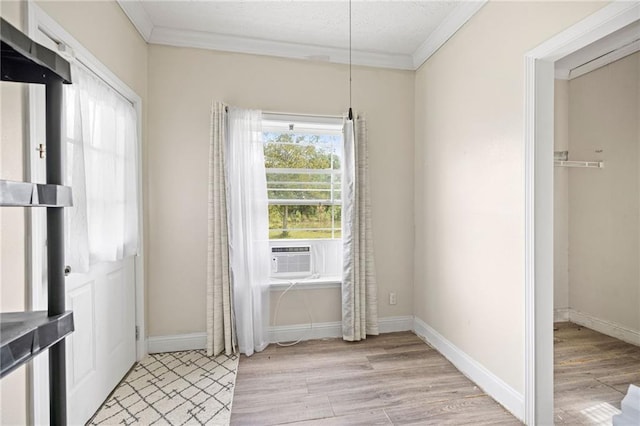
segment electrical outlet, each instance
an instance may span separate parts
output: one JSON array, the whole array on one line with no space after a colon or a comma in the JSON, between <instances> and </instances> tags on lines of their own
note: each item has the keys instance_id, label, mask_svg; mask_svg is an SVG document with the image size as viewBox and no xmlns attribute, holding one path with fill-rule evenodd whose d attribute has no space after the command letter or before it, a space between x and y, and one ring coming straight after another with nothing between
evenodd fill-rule
<instances>
[{"instance_id":1,"label":"electrical outlet","mask_svg":"<svg viewBox=\"0 0 640 426\"><path fill-rule=\"evenodd\" d=\"M397 300L396 293L394 292L390 292L389 295L389 304L391 305L395 305L397 304Z\"/></svg>"}]
</instances>

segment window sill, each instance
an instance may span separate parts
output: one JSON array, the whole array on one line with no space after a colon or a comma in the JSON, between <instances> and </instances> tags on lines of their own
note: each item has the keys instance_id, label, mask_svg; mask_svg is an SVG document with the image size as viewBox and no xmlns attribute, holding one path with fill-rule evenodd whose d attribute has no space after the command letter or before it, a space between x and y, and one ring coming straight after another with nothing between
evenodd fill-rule
<instances>
[{"instance_id":1,"label":"window sill","mask_svg":"<svg viewBox=\"0 0 640 426\"><path fill-rule=\"evenodd\" d=\"M291 289L301 289L308 290L317 289L340 288L342 284L342 278L339 276L323 276L318 278L284 279L275 278L271 277L269 284L271 291L281 291L286 290L294 281L297 284Z\"/></svg>"}]
</instances>

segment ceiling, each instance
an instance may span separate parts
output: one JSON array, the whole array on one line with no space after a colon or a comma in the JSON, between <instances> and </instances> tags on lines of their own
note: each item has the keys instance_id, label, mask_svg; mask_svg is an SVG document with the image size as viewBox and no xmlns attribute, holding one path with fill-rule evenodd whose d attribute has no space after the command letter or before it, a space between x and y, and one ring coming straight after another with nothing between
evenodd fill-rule
<instances>
[{"instance_id":1,"label":"ceiling","mask_svg":"<svg viewBox=\"0 0 640 426\"><path fill-rule=\"evenodd\" d=\"M349 1L272 0L189 1L118 0L118 2L145 40L151 43L191 47L349 64ZM485 0L473 1L438 0L407 1L403 0L354 0L351 5L352 63L359 65L415 70L445 42L485 4Z\"/></svg>"}]
</instances>

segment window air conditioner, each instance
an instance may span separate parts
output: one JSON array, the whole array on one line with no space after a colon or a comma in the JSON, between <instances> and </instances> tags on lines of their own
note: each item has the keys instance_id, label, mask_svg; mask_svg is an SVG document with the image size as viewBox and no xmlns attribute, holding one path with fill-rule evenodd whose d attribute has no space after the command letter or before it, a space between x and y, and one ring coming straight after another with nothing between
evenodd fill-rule
<instances>
[{"instance_id":1,"label":"window air conditioner","mask_svg":"<svg viewBox=\"0 0 640 426\"><path fill-rule=\"evenodd\" d=\"M281 246L271 248L271 274L275 277L298 277L311 275L312 271L311 258L311 246Z\"/></svg>"}]
</instances>

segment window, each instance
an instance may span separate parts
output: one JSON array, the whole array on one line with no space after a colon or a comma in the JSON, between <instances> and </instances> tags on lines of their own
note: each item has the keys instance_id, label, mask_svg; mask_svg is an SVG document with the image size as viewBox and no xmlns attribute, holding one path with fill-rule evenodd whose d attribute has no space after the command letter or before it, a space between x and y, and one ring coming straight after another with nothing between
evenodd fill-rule
<instances>
[{"instance_id":1,"label":"window","mask_svg":"<svg viewBox=\"0 0 640 426\"><path fill-rule=\"evenodd\" d=\"M263 137L269 210L269 239L341 239L341 186L342 134L342 119L337 119L298 117L292 120L282 116L265 115L263 122Z\"/></svg>"}]
</instances>

